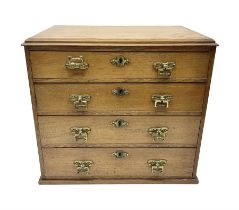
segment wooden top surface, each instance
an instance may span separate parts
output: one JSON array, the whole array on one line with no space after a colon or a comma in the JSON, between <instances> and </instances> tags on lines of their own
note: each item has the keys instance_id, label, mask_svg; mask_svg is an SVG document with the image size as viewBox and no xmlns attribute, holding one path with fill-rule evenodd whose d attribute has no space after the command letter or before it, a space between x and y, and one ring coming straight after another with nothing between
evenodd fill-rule
<instances>
[{"instance_id":1,"label":"wooden top surface","mask_svg":"<svg viewBox=\"0 0 239 210\"><path fill-rule=\"evenodd\" d=\"M62 43L95 44L152 44L204 44L215 44L214 40L201 34L181 26L66 26L56 25L58 26L53 26L44 31L41 32L30 38L25 41L24 45L28 45L53 43L57 44Z\"/></svg>"}]
</instances>

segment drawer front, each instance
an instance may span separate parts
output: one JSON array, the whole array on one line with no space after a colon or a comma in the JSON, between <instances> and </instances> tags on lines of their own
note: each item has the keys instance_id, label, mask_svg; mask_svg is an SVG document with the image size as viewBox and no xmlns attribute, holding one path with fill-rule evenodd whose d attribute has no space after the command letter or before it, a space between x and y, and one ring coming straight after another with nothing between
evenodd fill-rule
<instances>
[{"instance_id":1,"label":"drawer front","mask_svg":"<svg viewBox=\"0 0 239 210\"><path fill-rule=\"evenodd\" d=\"M108 178L112 177L119 178L147 178L170 177L192 177L195 153L195 148L116 148L44 148L43 153L45 172L45 178L72 178L76 179L101 178ZM154 165L158 162L158 167Z\"/></svg>"},{"instance_id":2,"label":"drawer front","mask_svg":"<svg viewBox=\"0 0 239 210\"><path fill-rule=\"evenodd\" d=\"M135 84L131 83L124 84L120 83L115 83L111 84L39 84L35 85L35 89L37 100L37 108L38 114L94 114L101 113L113 114L121 112L132 114L132 110L138 113L152 112L154 114L160 112L201 112L205 87L205 85L200 83L194 84L185 83L183 84L168 84L150 83L152 84L144 83L140 84L136 83ZM156 103L155 95L166 95L165 101L157 99L157 103ZM112 93L117 92L121 96ZM167 96L171 96L173 98L167 98ZM88 98L83 98L87 95Z\"/></svg>"},{"instance_id":3,"label":"drawer front","mask_svg":"<svg viewBox=\"0 0 239 210\"><path fill-rule=\"evenodd\" d=\"M209 52L68 52L46 51L31 51L30 54L31 65L34 78L68 78L86 81L103 81L113 79L152 79L161 78L184 79L203 79L207 78L207 74L209 62ZM152 67L157 62L161 62L165 63L170 62L174 62L176 65L171 72L171 75L167 75L160 70L161 73L158 74L158 67ZM117 66L116 64L112 64L112 60L118 56L122 56L127 59L128 59L129 63L125 62L121 60L124 65ZM65 66L68 61L70 61L71 65L67 67ZM79 56L83 56L83 60L79 60ZM72 56L71 62L67 57Z\"/></svg>"},{"instance_id":4,"label":"drawer front","mask_svg":"<svg viewBox=\"0 0 239 210\"><path fill-rule=\"evenodd\" d=\"M155 146L165 144L178 144L186 146L196 146L201 116L39 116L38 120L41 137L41 142L43 146L65 147L77 147L94 146L97 144L108 144L112 147L112 144L152 144Z\"/></svg>"}]
</instances>

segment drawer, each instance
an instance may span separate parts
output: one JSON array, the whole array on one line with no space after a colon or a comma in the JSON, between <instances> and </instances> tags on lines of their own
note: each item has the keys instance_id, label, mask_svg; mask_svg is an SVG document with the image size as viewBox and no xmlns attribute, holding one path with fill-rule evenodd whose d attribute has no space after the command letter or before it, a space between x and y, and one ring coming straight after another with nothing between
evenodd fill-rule
<instances>
[{"instance_id":1,"label":"drawer","mask_svg":"<svg viewBox=\"0 0 239 210\"><path fill-rule=\"evenodd\" d=\"M44 148L43 151L45 178L72 178L77 179L100 178L108 178L112 177L119 178L142 178L175 177L192 177L195 153L195 148ZM156 165L158 162L158 168Z\"/></svg>"},{"instance_id":2,"label":"drawer","mask_svg":"<svg viewBox=\"0 0 239 210\"><path fill-rule=\"evenodd\" d=\"M124 80L125 79L153 79L160 78L185 79L203 79L207 78L207 74L209 63L209 52L68 52L46 51L30 51L31 68L32 68L34 78L50 78L75 79L85 81L109 81L112 79ZM152 66L157 62L175 62L176 65L171 72L171 76L167 74L168 70L160 70L159 75L157 68ZM128 59L129 63L119 67L111 62L115 57L122 58L118 56L122 56L127 59ZM65 65L68 61L68 56L72 56L73 60L69 62L73 65L67 67L72 69L67 69ZM77 67L82 68L81 70L73 69ZM78 56L83 56L83 62ZM157 67L162 67L161 64ZM124 63L123 59L120 60Z\"/></svg>"},{"instance_id":3,"label":"drawer","mask_svg":"<svg viewBox=\"0 0 239 210\"><path fill-rule=\"evenodd\" d=\"M153 146L159 145L172 144L171 146L196 146L197 142L200 121L201 117L199 116L39 116L38 121L41 137L41 142L43 146L50 147L52 146L57 147L80 147L95 146L103 144L108 144L107 146L126 144L135 144L139 145L150 144Z\"/></svg>"},{"instance_id":4,"label":"drawer","mask_svg":"<svg viewBox=\"0 0 239 210\"><path fill-rule=\"evenodd\" d=\"M114 83L110 84L36 84L35 89L37 100L37 108L38 114L52 114L56 115L67 114L105 114L127 113L132 114L134 110L138 114L142 113L144 114L150 112L154 114L158 113L173 112L201 112L204 94L205 85L200 83L161 84L159 83ZM163 96L163 101L158 97Z\"/></svg>"}]
</instances>

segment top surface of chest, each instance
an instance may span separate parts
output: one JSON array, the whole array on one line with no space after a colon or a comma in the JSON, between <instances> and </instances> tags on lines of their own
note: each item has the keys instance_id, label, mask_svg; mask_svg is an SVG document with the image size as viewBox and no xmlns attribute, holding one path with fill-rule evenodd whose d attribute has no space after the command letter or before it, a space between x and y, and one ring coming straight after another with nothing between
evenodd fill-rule
<instances>
[{"instance_id":1,"label":"top surface of chest","mask_svg":"<svg viewBox=\"0 0 239 210\"><path fill-rule=\"evenodd\" d=\"M85 44L96 44L94 43L103 44L160 44L198 44L215 45L215 41L212 39L201 34L181 26L53 26L46 30L37 34L30 38L25 41L24 45L45 44L49 43L54 44L68 44L72 43Z\"/></svg>"}]
</instances>

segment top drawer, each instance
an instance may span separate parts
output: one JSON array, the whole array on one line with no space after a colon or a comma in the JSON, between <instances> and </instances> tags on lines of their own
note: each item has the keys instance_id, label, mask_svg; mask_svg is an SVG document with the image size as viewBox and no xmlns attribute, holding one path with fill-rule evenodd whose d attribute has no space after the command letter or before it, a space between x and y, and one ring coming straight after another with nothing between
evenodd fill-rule
<instances>
[{"instance_id":1,"label":"top drawer","mask_svg":"<svg viewBox=\"0 0 239 210\"><path fill-rule=\"evenodd\" d=\"M207 73L209 62L209 52L79 52L35 51L30 51L30 57L31 65L33 73L33 77L37 79L48 79L46 78L55 79L71 79L81 81L111 81L112 79L115 81L126 81L134 79L155 80L159 78L166 78L176 80L207 80ZM67 62L69 65L66 66Z\"/></svg>"}]
</instances>

